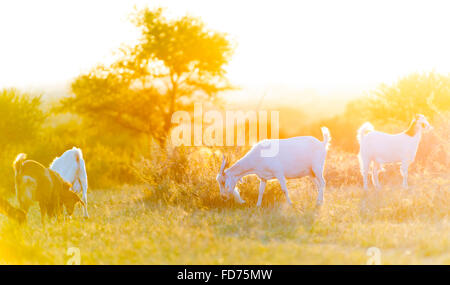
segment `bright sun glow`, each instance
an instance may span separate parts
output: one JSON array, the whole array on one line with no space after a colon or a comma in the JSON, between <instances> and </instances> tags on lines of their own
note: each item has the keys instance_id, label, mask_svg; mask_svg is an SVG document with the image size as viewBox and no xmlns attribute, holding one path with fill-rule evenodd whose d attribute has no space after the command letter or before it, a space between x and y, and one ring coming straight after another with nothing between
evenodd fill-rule
<instances>
[{"instance_id":1,"label":"bright sun glow","mask_svg":"<svg viewBox=\"0 0 450 285\"><path fill-rule=\"evenodd\" d=\"M280 269L244 269L251 265L364 265L450 265L450 0L327 0L0 0L0 266L22 264L139 265L180 265L184 268L148 270L150 279L159 272L161 279L200 282L292 278L305 276ZM203 271L198 265L242 265L243 270L234 267ZM227 58L232 46L235 50L231 58Z\"/></svg>"},{"instance_id":2,"label":"bright sun glow","mask_svg":"<svg viewBox=\"0 0 450 285\"><path fill-rule=\"evenodd\" d=\"M151 7L162 6L173 16L188 14L201 17L210 27L230 34L238 45L228 70L231 82L247 88L269 88L273 86L295 89L314 89L326 93L332 90L362 90L373 87L382 82L389 82L411 72L435 70L446 73L450 71L450 39L448 35L450 20L444 1L372 1L212 1L202 0L179 1L114 1L108 0L86 1L75 0L57 1L0 1L0 87L34 87L67 84L70 80L98 63L111 61L113 52L123 43L131 42L139 35L127 18L135 6L140 8L146 5Z\"/></svg>"}]
</instances>

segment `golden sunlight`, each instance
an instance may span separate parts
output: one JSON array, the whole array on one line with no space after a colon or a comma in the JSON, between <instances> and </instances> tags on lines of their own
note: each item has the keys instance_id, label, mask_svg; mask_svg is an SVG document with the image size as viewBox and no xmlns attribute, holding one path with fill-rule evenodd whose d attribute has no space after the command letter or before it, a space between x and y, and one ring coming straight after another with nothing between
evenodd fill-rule
<instances>
[{"instance_id":1,"label":"golden sunlight","mask_svg":"<svg viewBox=\"0 0 450 285\"><path fill-rule=\"evenodd\" d=\"M135 265L175 265L282 264L384 264L450 264L450 1L384 1L328 0L306 1L265 0L17 0L0 2L0 264ZM164 270L167 280L196 278L186 268L175 275ZM274 268L273 281L282 276L293 276L297 272ZM198 279L210 280L212 270ZM223 279L234 271L222 269Z\"/></svg>"},{"instance_id":2,"label":"golden sunlight","mask_svg":"<svg viewBox=\"0 0 450 285\"><path fill-rule=\"evenodd\" d=\"M111 61L115 50L123 44L130 44L140 35L128 20L135 7L167 7L170 15L177 16L188 13L202 18L211 28L227 32L236 44L235 54L227 68L230 80L235 84L248 89L259 97L264 90L283 92L283 87L296 90L312 89L321 94L337 95L336 91L360 92L384 82L391 82L411 72L435 70L439 72L450 72L450 38L446 36L450 22L446 9L441 9L442 1L419 2L415 1L377 1L369 4L358 1L188 1L173 0L157 1L47 1L19 1L0 2L0 37L2 41L0 48L0 87L14 86L35 87L59 84L65 84L81 72L88 71L93 65Z\"/></svg>"}]
</instances>

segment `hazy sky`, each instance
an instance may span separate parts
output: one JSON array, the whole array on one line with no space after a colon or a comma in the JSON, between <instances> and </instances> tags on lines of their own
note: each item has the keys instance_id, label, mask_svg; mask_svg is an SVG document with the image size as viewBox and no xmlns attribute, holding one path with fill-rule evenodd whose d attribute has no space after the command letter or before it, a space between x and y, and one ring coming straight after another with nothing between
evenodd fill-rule
<instances>
[{"instance_id":1,"label":"hazy sky","mask_svg":"<svg viewBox=\"0 0 450 285\"><path fill-rule=\"evenodd\" d=\"M172 16L188 14L201 17L209 27L229 33L238 44L234 57L228 68L230 78L234 83L245 87L262 89L277 86L290 89L315 89L325 93L335 90L362 90L375 86L381 82L390 82L413 71L427 71L433 69L439 72L450 72L450 6L444 1L293 1L176 0L154 1L94 0L34 1L0 1L0 87L18 86L27 88L67 83L81 72L86 71L98 63L111 61L113 52L124 42L132 42L138 35L135 28L127 19L134 6L164 6Z\"/></svg>"}]
</instances>

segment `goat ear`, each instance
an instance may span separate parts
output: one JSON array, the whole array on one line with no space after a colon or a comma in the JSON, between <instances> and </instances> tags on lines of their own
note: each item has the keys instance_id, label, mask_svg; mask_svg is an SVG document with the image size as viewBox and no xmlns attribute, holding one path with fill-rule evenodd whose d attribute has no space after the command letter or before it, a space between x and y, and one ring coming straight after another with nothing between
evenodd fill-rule
<instances>
[{"instance_id":1,"label":"goat ear","mask_svg":"<svg viewBox=\"0 0 450 285\"><path fill-rule=\"evenodd\" d=\"M71 183L67 182L64 181L64 185L67 189L69 192L70 190L71 189L73 185Z\"/></svg>"}]
</instances>

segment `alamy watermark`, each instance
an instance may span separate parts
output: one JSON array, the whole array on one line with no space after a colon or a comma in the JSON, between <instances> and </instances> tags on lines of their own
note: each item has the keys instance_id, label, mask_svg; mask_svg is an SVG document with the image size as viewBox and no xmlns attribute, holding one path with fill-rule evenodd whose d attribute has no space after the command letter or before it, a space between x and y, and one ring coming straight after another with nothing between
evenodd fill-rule
<instances>
[{"instance_id":1,"label":"alamy watermark","mask_svg":"<svg viewBox=\"0 0 450 285\"><path fill-rule=\"evenodd\" d=\"M210 110L203 113L203 105L200 103L194 103L193 121L189 112L185 111L178 111L173 114L171 121L175 126L172 130L171 135L172 146L246 146L246 126L248 122L248 144L253 145L262 140L261 156L266 157L274 157L278 152L278 140L262 141L268 138L269 120L270 116L270 139L279 139L279 111L257 110L249 110L245 111L239 110L229 110L225 111L225 119L222 113L216 110ZM235 127L236 129L236 139L235 136Z\"/></svg>"}]
</instances>

